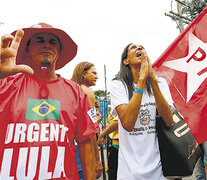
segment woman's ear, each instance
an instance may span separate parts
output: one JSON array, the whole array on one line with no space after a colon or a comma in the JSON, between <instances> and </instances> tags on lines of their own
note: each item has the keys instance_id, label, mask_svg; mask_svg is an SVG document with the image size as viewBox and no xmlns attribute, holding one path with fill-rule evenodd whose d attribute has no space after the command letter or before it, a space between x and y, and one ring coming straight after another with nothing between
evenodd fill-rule
<instances>
[{"instance_id":1,"label":"woman's ear","mask_svg":"<svg viewBox=\"0 0 207 180\"><path fill-rule=\"evenodd\" d=\"M129 63L128 58L127 58L123 60L123 63L126 65L130 64Z\"/></svg>"}]
</instances>

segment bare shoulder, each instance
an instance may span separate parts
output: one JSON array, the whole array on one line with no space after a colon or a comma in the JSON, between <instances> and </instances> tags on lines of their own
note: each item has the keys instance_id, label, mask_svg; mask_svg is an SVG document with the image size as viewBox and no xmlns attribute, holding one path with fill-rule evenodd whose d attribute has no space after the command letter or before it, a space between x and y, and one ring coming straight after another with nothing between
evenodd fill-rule
<instances>
[{"instance_id":1,"label":"bare shoulder","mask_svg":"<svg viewBox=\"0 0 207 180\"><path fill-rule=\"evenodd\" d=\"M84 85L81 85L81 86L85 93L89 96L94 96L94 93L92 89Z\"/></svg>"},{"instance_id":2,"label":"bare shoulder","mask_svg":"<svg viewBox=\"0 0 207 180\"><path fill-rule=\"evenodd\" d=\"M81 85L82 88L86 94L87 94L92 105L94 108L95 102L95 97L94 93L92 89L84 85Z\"/></svg>"}]
</instances>

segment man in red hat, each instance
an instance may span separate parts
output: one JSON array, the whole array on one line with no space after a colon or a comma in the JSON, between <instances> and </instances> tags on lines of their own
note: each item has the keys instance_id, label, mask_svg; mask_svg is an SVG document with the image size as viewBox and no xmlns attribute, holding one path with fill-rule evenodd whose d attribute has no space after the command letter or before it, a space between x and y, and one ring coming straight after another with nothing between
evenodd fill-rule
<instances>
[{"instance_id":1,"label":"man in red hat","mask_svg":"<svg viewBox=\"0 0 207 180\"><path fill-rule=\"evenodd\" d=\"M99 131L99 127L87 96L82 89L75 83L62 77L54 72L62 67L74 58L77 52L77 46L69 36L63 31L44 23L40 23L31 27L16 31L10 35L5 35L1 37L0 66L0 120L1 124L0 131L0 179L5 179L9 180L16 179L56 179L79 180L75 159L75 153L74 138L78 143L80 156L85 178L90 180L95 179L95 163L93 147L90 138Z\"/></svg>"}]
</instances>

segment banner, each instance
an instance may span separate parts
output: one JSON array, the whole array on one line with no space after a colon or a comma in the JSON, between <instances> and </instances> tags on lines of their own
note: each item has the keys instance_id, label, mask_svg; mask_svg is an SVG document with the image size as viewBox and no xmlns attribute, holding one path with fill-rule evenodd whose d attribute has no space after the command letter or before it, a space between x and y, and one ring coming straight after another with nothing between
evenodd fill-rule
<instances>
[{"instance_id":1,"label":"banner","mask_svg":"<svg viewBox=\"0 0 207 180\"><path fill-rule=\"evenodd\" d=\"M205 8L193 22L184 30L153 64L153 68L156 75L164 77L168 83L174 102L177 108L181 113L189 127L194 136L199 144L207 140L207 55L207 8Z\"/></svg>"}]
</instances>

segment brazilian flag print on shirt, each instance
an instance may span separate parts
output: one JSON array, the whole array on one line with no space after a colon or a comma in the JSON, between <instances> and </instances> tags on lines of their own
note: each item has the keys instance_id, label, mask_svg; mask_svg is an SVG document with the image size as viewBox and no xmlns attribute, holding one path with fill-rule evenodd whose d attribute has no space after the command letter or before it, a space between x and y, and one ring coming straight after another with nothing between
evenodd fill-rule
<instances>
[{"instance_id":1,"label":"brazilian flag print on shirt","mask_svg":"<svg viewBox=\"0 0 207 180\"><path fill-rule=\"evenodd\" d=\"M29 120L37 120L52 119L59 120L60 112L60 101L55 99L33 99L29 98L28 101L26 115L26 119Z\"/></svg>"}]
</instances>

